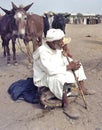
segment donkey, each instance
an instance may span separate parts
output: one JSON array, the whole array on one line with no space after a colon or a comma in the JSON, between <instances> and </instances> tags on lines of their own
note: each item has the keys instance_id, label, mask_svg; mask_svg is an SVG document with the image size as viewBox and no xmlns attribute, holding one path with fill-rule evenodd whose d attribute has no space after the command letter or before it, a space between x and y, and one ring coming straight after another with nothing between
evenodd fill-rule
<instances>
[{"instance_id":1,"label":"donkey","mask_svg":"<svg viewBox=\"0 0 102 130\"><path fill-rule=\"evenodd\" d=\"M31 7L33 3L30 4L30 5L23 7L17 7L12 1L12 6L14 14L14 18L16 23L17 29L17 33L18 37L19 37L24 40L25 45L26 45L28 56L30 55L30 53L28 44L31 40L33 44L33 51L35 51L42 43L42 41L43 27L44 29L43 24L43 17L39 15L35 14L31 14L27 13L27 10ZM33 64L32 63L32 59L31 57L28 57L29 63Z\"/></svg>"},{"instance_id":2,"label":"donkey","mask_svg":"<svg viewBox=\"0 0 102 130\"><path fill-rule=\"evenodd\" d=\"M15 46L16 36L14 35L16 30L17 30L17 27L13 18L13 11L12 10L10 11L7 10L2 8L3 7L0 7L6 14L0 17L0 33L2 41L2 45L4 48L4 55L5 57L7 53L7 64L10 64L10 52L9 45L9 41L12 40L12 44L13 58L14 64L17 64L16 57L16 51Z\"/></svg>"},{"instance_id":3,"label":"donkey","mask_svg":"<svg viewBox=\"0 0 102 130\"><path fill-rule=\"evenodd\" d=\"M65 29L66 23L64 15L59 13L58 14L52 13L43 14L46 16L43 16L44 22L44 35L46 38L46 34L49 29L52 28L59 29L57 28L61 29L65 34Z\"/></svg>"}]
</instances>

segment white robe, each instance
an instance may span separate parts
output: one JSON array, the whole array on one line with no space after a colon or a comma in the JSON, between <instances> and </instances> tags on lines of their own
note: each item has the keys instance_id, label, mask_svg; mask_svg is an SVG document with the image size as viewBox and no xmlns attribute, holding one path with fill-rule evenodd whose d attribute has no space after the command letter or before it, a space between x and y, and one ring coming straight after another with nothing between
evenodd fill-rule
<instances>
[{"instance_id":1,"label":"white robe","mask_svg":"<svg viewBox=\"0 0 102 130\"><path fill-rule=\"evenodd\" d=\"M66 65L68 65L69 64L67 60L67 58L62 55L62 50L54 50L50 49L50 47L45 43L37 49L33 54L33 58L34 62L33 66L34 76L33 74L34 84L37 85L39 87L44 86L48 87L50 90L57 98L62 99L63 93L63 86L65 82L70 83L76 83L75 78L71 70L66 71ZM87 79L84 72L82 64L81 67L77 70L75 72L77 77L79 81ZM74 60L70 58L69 58L70 61Z\"/></svg>"}]
</instances>

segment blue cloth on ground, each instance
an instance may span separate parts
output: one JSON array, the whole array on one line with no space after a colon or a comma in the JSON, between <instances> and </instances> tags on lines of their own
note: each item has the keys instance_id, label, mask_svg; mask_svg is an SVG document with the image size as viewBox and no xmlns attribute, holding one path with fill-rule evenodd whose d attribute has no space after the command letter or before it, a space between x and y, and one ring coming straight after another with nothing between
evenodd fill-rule
<instances>
[{"instance_id":1,"label":"blue cloth on ground","mask_svg":"<svg viewBox=\"0 0 102 130\"><path fill-rule=\"evenodd\" d=\"M24 100L30 103L39 103L39 95L37 89L38 88L34 85L33 81L33 78L29 78L25 79L22 79L15 82L11 84L9 88L8 87L8 92L11 96L11 97L14 101L19 100Z\"/></svg>"}]
</instances>

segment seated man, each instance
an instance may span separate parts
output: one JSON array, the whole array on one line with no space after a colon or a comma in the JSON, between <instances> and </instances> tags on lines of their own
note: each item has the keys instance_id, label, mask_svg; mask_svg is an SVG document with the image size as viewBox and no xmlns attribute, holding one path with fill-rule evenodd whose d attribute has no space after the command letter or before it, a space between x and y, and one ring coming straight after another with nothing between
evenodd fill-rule
<instances>
[{"instance_id":1,"label":"seated man","mask_svg":"<svg viewBox=\"0 0 102 130\"><path fill-rule=\"evenodd\" d=\"M74 76L72 70L75 71L76 76L78 79L79 84L85 94L93 94L93 92L88 90L84 87L84 81L86 78L83 68L83 67L81 64L81 63L73 61L74 60L70 57L68 57L70 62L67 61L66 54L62 52L64 51L62 49L64 45L63 38L64 40L65 35L62 30L58 29L51 29L47 31L46 40L46 42L39 47L33 54L33 58L34 62L33 67L34 73L33 77L34 81L34 84L39 87L44 86L48 87L53 94L59 99L63 101L63 108L65 113L70 117L75 119L79 117L79 114L75 108L71 107L71 104L70 106L69 101L66 92L62 91L65 89L63 88L65 83L75 83L76 81Z\"/></svg>"}]
</instances>

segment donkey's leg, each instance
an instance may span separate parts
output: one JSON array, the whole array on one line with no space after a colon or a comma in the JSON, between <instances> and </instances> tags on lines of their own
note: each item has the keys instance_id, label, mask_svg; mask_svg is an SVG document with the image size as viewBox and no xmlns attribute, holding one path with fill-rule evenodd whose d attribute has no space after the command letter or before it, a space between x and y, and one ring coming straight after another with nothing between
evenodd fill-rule
<instances>
[{"instance_id":1,"label":"donkey's leg","mask_svg":"<svg viewBox=\"0 0 102 130\"><path fill-rule=\"evenodd\" d=\"M16 58L16 50L15 43L16 39L12 39L12 47L13 55L13 59L14 65L18 65Z\"/></svg>"},{"instance_id":2,"label":"donkey's leg","mask_svg":"<svg viewBox=\"0 0 102 130\"><path fill-rule=\"evenodd\" d=\"M32 42L33 44L33 52L37 50L37 48L41 46L42 44L42 34L40 35L39 33L39 36L35 37Z\"/></svg>"},{"instance_id":3,"label":"donkey's leg","mask_svg":"<svg viewBox=\"0 0 102 130\"><path fill-rule=\"evenodd\" d=\"M25 43L26 47L27 53L29 65L28 64L29 69L31 65L32 67L32 56L29 46L28 42L26 45Z\"/></svg>"},{"instance_id":4,"label":"donkey's leg","mask_svg":"<svg viewBox=\"0 0 102 130\"><path fill-rule=\"evenodd\" d=\"M6 44L7 56L7 63L9 66L10 62L10 52L9 45L9 41L7 41Z\"/></svg>"},{"instance_id":5,"label":"donkey's leg","mask_svg":"<svg viewBox=\"0 0 102 130\"><path fill-rule=\"evenodd\" d=\"M3 49L4 47L4 51L3 54L5 58L6 56L6 51L7 53L6 48L4 45Z\"/></svg>"},{"instance_id":6,"label":"donkey's leg","mask_svg":"<svg viewBox=\"0 0 102 130\"><path fill-rule=\"evenodd\" d=\"M3 52L3 56L6 57L7 52L5 42L4 38L1 36L2 42L2 46L4 50Z\"/></svg>"}]
</instances>

